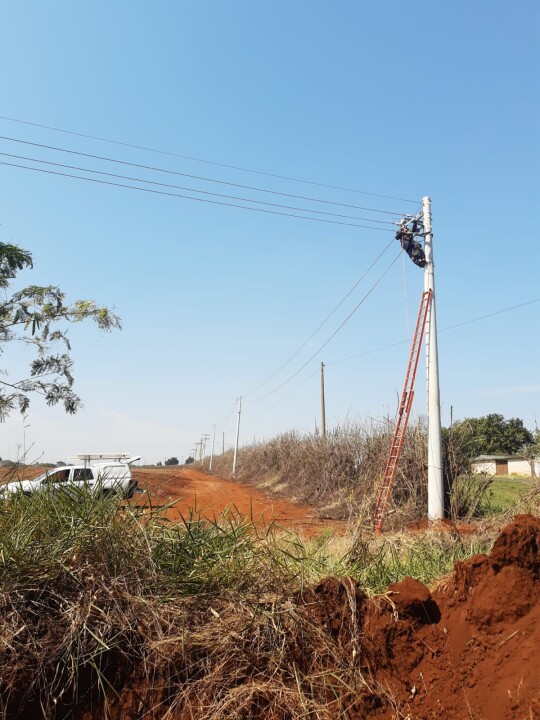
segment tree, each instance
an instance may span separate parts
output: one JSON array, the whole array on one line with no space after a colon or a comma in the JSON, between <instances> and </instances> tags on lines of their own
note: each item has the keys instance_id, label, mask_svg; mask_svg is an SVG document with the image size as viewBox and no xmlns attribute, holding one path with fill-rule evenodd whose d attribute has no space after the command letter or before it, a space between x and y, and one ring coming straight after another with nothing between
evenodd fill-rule
<instances>
[{"instance_id":1,"label":"tree","mask_svg":"<svg viewBox=\"0 0 540 720\"><path fill-rule=\"evenodd\" d=\"M15 379L11 382L0 380L0 421L4 421L13 409L18 408L23 414L27 409L33 392L43 396L48 406L62 403L67 413L74 413L81 407L81 401L73 389L72 360L69 354L71 348L65 326L88 319L93 320L101 330L109 331L122 326L119 317L105 307L99 307L91 300L77 300L70 304L66 303L64 293L56 286L43 286L31 285L10 295L9 288L19 271L33 266L31 253L15 245L0 243L0 288L5 296L0 302L0 353L11 340L21 342L35 351L35 357L31 362L27 377ZM64 350L59 352L59 346Z\"/></svg>"},{"instance_id":2,"label":"tree","mask_svg":"<svg viewBox=\"0 0 540 720\"><path fill-rule=\"evenodd\" d=\"M525 427L522 420L518 418L504 419L502 414L490 414L479 418L468 418L454 424L453 429L462 431L466 439L467 450L470 457L474 457L481 454L493 455L500 454L514 454L520 450L524 444L532 444L534 440L532 433Z\"/></svg>"},{"instance_id":3,"label":"tree","mask_svg":"<svg viewBox=\"0 0 540 720\"><path fill-rule=\"evenodd\" d=\"M170 459L165 460L165 465L167 466L178 465L179 463L179 459L173 456L174 457L168 458Z\"/></svg>"},{"instance_id":4,"label":"tree","mask_svg":"<svg viewBox=\"0 0 540 720\"><path fill-rule=\"evenodd\" d=\"M525 444L521 447L520 452L521 455L528 460L531 470L531 477L535 478L537 477L536 468L536 463L540 457L540 430L536 429L533 435L533 442L529 444Z\"/></svg>"},{"instance_id":5,"label":"tree","mask_svg":"<svg viewBox=\"0 0 540 720\"><path fill-rule=\"evenodd\" d=\"M193 456L189 456L188 459L187 457L184 464L186 465L191 464L195 462L195 460Z\"/></svg>"}]
</instances>

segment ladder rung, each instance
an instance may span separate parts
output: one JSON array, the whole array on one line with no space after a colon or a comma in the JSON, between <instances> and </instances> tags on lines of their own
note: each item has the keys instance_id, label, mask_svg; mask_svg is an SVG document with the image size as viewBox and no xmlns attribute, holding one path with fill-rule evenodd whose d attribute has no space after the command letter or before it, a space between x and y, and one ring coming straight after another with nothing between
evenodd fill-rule
<instances>
[{"instance_id":1,"label":"ladder rung","mask_svg":"<svg viewBox=\"0 0 540 720\"><path fill-rule=\"evenodd\" d=\"M433 291L429 290L422 294L421 300L406 373L403 393L401 397L394 434L385 471L374 514L375 525L379 530L385 513L387 503L395 477L400 456L414 394L413 390L423 336L426 330L428 312Z\"/></svg>"}]
</instances>

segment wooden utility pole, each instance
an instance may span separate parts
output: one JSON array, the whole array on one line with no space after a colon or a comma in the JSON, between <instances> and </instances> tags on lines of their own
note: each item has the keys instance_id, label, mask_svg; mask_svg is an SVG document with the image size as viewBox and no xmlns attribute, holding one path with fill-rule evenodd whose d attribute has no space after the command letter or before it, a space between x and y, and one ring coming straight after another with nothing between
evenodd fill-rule
<instances>
[{"instance_id":1,"label":"wooden utility pole","mask_svg":"<svg viewBox=\"0 0 540 720\"><path fill-rule=\"evenodd\" d=\"M321 362L321 422L322 438L326 440L326 428L325 405L325 398L324 375L324 364L325 363Z\"/></svg>"}]
</instances>

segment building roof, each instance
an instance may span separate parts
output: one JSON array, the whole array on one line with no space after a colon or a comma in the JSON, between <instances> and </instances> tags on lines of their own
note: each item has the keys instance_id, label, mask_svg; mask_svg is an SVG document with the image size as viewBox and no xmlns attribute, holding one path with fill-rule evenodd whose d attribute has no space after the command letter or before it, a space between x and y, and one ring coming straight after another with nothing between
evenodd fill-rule
<instances>
[{"instance_id":1,"label":"building roof","mask_svg":"<svg viewBox=\"0 0 540 720\"><path fill-rule=\"evenodd\" d=\"M486 462L500 460L526 460L526 458L520 455L480 455L473 459L473 462Z\"/></svg>"}]
</instances>

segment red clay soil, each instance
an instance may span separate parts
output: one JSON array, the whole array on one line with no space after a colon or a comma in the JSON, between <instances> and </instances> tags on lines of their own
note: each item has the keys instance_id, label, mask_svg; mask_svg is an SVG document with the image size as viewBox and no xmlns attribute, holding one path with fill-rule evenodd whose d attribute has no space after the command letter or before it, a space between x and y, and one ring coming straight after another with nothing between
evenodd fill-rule
<instances>
[{"instance_id":1,"label":"red clay soil","mask_svg":"<svg viewBox=\"0 0 540 720\"><path fill-rule=\"evenodd\" d=\"M345 717L355 720L407 720L465 720L531 720L540 716L540 519L523 514L503 530L489 556L478 555L456 565L453 574L432 593L419 581L409 578L390 586L386 594L370 600L350 578L328 578L302 594L301 598L317 624L322 624L340 645L354 645L353 627L361 627L361 643L350 649L359 656L360 667L375 689L386 691L389 702L382 697L374 706L372 693L357 696Z\"/></svg>"},{"instance_id":2,"label":"red clay soil","mask_svg":"<svg viewBox=\"0 0 540 720\"><path fill-rule=\"evenodd\" d=\"M371 602L364 625L365 652L377 681L388 687L404 716L417 719L461 720L465 718L482 718L486 720L510 720L540 718L540 519L527 515L517 517L500 535L489 556L480 555L456 564L453 575L432 593L418 581L410 578L391 586L387 595ZM368 717L393 718L395 713L380 709Z\"/></svg>"},{"instance_id":3,"label":"red clay soil","mask_svg":"<svg viewBox=\"0 0 540 720\"><path fill-rule=\"evenodd\" d=\"M252 516L257 525L266 526L273 522L283 528L297 530L308 536L316 535L329 529L335 534L345 533L348 523L332 520L323 520L318 517L316 508L272 495L250 485L229 480L192 469L174 468L146 469L134 468L133 474L140 488L148 492L138 500L144 504L147 496L152 506L162 506L173 502L174 506L164 511L170 520L179 520L181 516L188 517L190 512L194 511L211 520L220 516L225 509L231 508L243 516Z\"/></svg>"}]
</instances>

